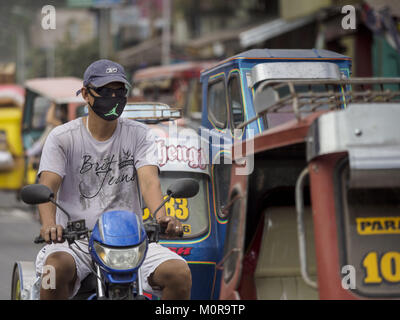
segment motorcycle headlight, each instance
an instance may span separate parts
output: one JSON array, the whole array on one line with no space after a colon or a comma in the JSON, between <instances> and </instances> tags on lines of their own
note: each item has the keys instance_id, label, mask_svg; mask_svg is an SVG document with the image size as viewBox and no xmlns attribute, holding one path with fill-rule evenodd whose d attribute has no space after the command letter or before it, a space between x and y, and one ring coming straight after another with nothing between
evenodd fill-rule
<instances>
[{"instance_id":1,"label":"motorcycle headlight","mask_svg":"<svg viewBox=\"0 0 400 320\"><path fill-rule=\"evenodd\" d=\"M98 256L106 266L112 269L123 270L134 269L140 264L143 259L145 252L146 252L147 242L143 241L140 245L123 249L119 248L106 247L97 242L94 242L94 248Z\"/></svg>"}]
</instances>

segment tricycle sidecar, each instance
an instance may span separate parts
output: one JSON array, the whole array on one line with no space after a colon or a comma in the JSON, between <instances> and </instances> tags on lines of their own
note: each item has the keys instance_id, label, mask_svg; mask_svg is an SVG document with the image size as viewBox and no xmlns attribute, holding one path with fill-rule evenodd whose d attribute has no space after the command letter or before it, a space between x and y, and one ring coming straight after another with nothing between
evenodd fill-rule
<instances>
[{"instance_id":1,"label":"tricycle sidecar","mask_svg":"<svg viewBox=\"0 0 400 320\"><path fill-rule=\"evenodd\" d=\"M207 156L200 144L200 139L197 133L192 129L179 126L176 120L181 116L177 114L179 109L169 108L165 104L144 103L128 104L122 116L146 123L150 126L155 137L158 150L158 160L160 168L160 180L163 193L165 193L167 186L177 179L184 178L192 178L198 181L200 188L199 193L191 199L171 199L166 205L167 214L174 216L181 221L184 227L184 238L170 239L161 239L160 243L183 257L188 263L192 273L192 284L191 299L215 299L217 290L216 272L217 258L216 221L209 204L212 197L212 191L210 187L210 175ZM145 222L149 217L149 211L145 208L143 218Z\"/></svg>"}]
</instances>

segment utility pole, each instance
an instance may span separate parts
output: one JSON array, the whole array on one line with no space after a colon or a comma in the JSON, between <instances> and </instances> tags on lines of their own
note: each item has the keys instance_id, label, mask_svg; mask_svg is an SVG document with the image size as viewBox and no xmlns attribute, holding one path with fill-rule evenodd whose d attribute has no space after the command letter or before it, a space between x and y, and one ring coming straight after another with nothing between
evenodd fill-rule
<instances>
[{"instance_id":1,"label":"utility pole","mask_svg":"<svg viewBox=\"0 0 400 320\"><path fill-rule=\"evenodd\" d=\"M103 6L105 7L100 7L98 12L99 22L99 54L101 59L108 59L111 53L111 45L110 41L111 37L110 30L110 14L111 8L109 7Z\"/></svg>"},{"instance_id":2,"label":"utility pole","mask_svg":"<svg viewBox=\"0 0 400 320\"><path fill-rule=\"evenodd\" d=\"M171 24L171 4L170 0L163 0L163 21L162 42L162 64L165 65L170 64L170 56L171 36L170 26Z\"/></svg>"},{"instance_id":3,"label":"utility pole","mask_svg":"<svg viewBox=\"0 0 400 320\"><path fill-rule=\"evenodd\" d=\"M49 45L46 49L46 66L47 64L46 76L50 78L55 76L55 49L54 44L49 44Z\"/></svg>"},{"instance_id":4,"label":"utility pole","mask_svg":"<svg viewBox=\"0 0 400 320\"><path fill-rule=\"evenodd\" d=\"M25 68L26 70L25 63L25 34L24 30L22 26L18 26L17 37L17 58L16 79L18 84L23 84L25 80Z\"/></svg>"}]
</instances>

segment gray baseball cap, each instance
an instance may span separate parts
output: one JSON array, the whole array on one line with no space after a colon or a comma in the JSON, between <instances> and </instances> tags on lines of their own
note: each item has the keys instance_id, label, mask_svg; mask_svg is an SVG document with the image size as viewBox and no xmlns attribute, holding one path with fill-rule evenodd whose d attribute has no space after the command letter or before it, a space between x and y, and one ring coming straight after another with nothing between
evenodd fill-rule
<instances>
[{"instance_id":1,"label":"gray baseball cap","mask_svg":"<svg viewBox=\"0 0 400 320\"><path fill-rule=\"evenodd\" d=\"M95 87L101 87L109 83L114 82L122 82L131 87L129 82L126 77L124 69L121 65L115 62L106 59L102 59L96 61L89 65L84 74L83 86L88 86L89 84ZM81 89L77 91L76 95L79 95L81 93Z\"/></svg>"}]
</instances>

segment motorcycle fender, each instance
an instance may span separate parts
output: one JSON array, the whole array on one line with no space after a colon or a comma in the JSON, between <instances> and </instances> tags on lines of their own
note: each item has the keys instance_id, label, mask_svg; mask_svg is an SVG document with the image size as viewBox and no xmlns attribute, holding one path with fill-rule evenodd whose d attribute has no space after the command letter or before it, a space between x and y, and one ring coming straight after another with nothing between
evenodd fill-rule
<instances>
[{"instance_id":1,"label":"motorcycle fender","mask_svg":"<svg viewBox=\"0 0 400 320\"><path fill-rule=\"evenodd\" d=\"M35 265L33 261L17 261L16 266L18 269L20 279L21 299L24 300L35 300L39 299L40 287L40 277L37 277L36 274Z\"/></svg>"}]
</instances>

